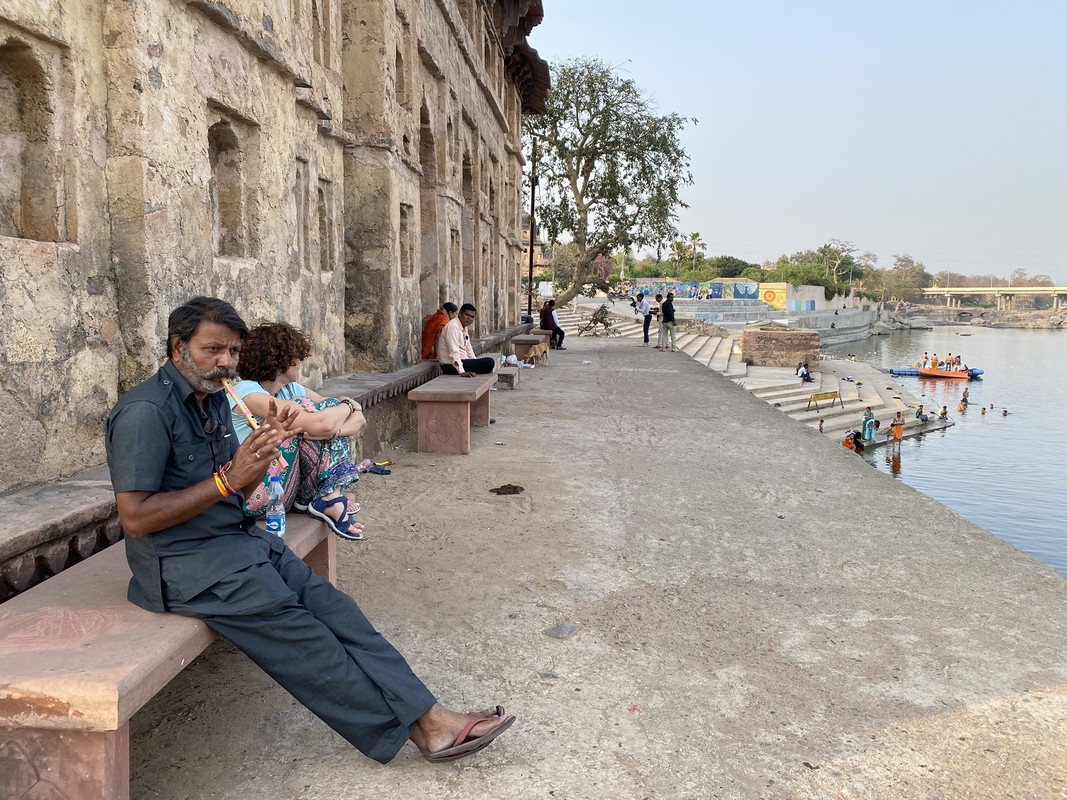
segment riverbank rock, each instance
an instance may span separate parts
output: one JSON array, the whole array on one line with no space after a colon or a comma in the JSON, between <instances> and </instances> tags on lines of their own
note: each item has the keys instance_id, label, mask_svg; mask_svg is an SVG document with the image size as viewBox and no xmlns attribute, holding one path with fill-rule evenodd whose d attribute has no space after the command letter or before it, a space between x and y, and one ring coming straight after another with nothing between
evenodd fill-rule
<instances>
[{"instance_id":1,"label":"riverbank rock","mask_svg":"<svg viewBox=\"0 0 1067 800\"><path fill-rule=\"evenodd\" d=\"M915 317L907 320L903 323L911 330L930 330L934 327L928 318L924 317Z\"/></svg>"}]
</instances>

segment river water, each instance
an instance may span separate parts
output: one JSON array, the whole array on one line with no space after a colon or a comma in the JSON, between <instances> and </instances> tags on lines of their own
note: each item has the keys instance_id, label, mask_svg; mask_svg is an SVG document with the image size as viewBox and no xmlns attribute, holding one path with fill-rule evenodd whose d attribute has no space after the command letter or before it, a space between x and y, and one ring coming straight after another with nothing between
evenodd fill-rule
<instances>
[{"instance_id":1,"label":"river water","mask_svg":"<svg viewBox=\"0 0 1067 800\"><path fill-rule=\"evenodd\" d=\"M985 370L982 380L968 382L899 377L893 379L922 399L931 413L946 405L956 426L903 440L899 459L891 459L889 448L874 448L864 456L870 463L948 507L1067 576L1067 518L1064 507L1067 496L1067 331L1044 331L948 326L927 331L901 332L825 349L838 357L851 353L877 368L912 367L925 351L942 359L949 353L962 355L965 364ZM956 410L964 389L968 387L970 403L963 414Z\"/></svg>"}]
</instances>

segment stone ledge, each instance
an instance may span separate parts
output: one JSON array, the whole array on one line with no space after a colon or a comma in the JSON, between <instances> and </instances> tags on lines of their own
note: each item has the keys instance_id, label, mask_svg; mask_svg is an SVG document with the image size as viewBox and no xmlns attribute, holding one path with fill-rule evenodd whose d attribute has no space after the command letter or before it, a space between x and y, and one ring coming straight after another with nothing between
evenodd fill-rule
<instances>
[{"instance_id":1,"label":"stone ledge","mask_svg":"<svg viewBox=\"0 0 1067 800\"><path fill-rule=\"evenodd\" d=\"M399 371L390 373L368 373L358 372L326 380L318 391L325 396L350 396L366 410L387 400L401 395L441 375L439 363L435 360L427 360ZM472 347L477 355L498 351L502 345L516 335L524 334L532 328L532 323L526 323L506 328L479 339L472 341Z\"/></svg>"},{"instance_id":2,"label":"stone ledge","mask_svg":"<svg viewBox=\"0 0 1067 800\"><path fill-rule=\"evenodd\" d=\"M28 487L0 498L0 602L44 580L118 541L122 536L115 512L115 500L106 467L98 467L64 480Z\"/></svg>"}]
</instances>

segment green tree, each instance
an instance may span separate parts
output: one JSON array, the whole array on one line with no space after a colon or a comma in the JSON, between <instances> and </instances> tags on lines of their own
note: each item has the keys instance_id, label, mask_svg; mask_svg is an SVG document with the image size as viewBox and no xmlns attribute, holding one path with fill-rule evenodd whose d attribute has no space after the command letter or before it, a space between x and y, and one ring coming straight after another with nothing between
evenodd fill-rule
<instances>
[{"instance_id":1,"label":"green tree","mask_svg":"<svg viewBox=\"0 0 1067 800\"><path fill-rule=\"evenodd\" d=\"M950 271L943 271L936 273L933 277L933 286L944 288L949 287L963 287L986 286L990 285L988 280L976 283L977 278Z\"/></svg>"},{"instance_id":2,"label":"green tree","mask_svg":"<svg viewBox=\"0 0 1067 800\"><path fill-rule=\"evenodd\" d=\"M691 265L695 268L704 259L703 254L706 250L706 245L701 238L699 232L691 232L686 243Z\"/></svg>"},{"instance_id":3,"label":"green tree","mask_svg":"<svg viewBox=\"0 0 1067 800\"><path fill-rule=\"evenodd\" d=\"M658 278L669 277L668 275L670 264L654 257L645 257L636 264L630 273L633 278Z\"/></svg>"},{"instance_id":4,"label":"green tree","mask_svg":"<svg viewBox=\"0 0 1067 800\"><path fill-rule=\"evenodd\" d=\"M552 64L552 84L544 114L527 116L523 121L527 150L536 147L540 193L539 220L544 238L556 242L566 235L576 246L576 257L569 287L556 301L562 305L580 292L597 257L624 248L659 245L676 235L675 223L677 210L685 206L680 197L681 188L692 183L689 158L678 137L685 126L695 120L675 114L661 115L632 80L622 78L599 59L577 59Z\"/></svg>"},{"instance_id":5,"label":"green tree","mask_svg":"<svg viewBox=\"0 0 1067 800\"><path fill-rule=\"evenodd\" d=\"M632 251L627 248L623 248L616 251L613 256L615 267L613 274L618 276L618 280L623 281L629 276L632 276L632 271L637 263L636 259Z\"/></svg>"},{"instance_id":6,"label":"green tree","mask_svg":"<svg viewBox=\"0 0 1067 800\"><path fill-rule=\"evenodd\" d=\"M850 266L854 274L855 262L853 255L858 249L851 241L832 239L820 249L824 258L828 273L835 284L843 282L844 276L848 275Z\"/></svg>"},{"instance_id":7,"label":"green tree","mask_svg":"<svg viewBox=\"0 0 1067 800\"><path fill-rule=\"evenodd\" d=\"M678 238L670 243L671 251L669 258L672 268L672 273L674 277L678 277L685 271L692 268L692 262L689 251L687 242Z\"/></svg>"},{"instance_id":8,"label":"green tree","mask_svg":"<svg viewBox=\"0 0 1067 800\"><path fill-rule=\"evenodd\" d=\"M932 276L927 272L922 262L917 262L909 254L896 254L894 258L894 267L889 270L877 270L883 299L896 302L913 302L921 297L920 289L931 286L933 282Z\"/></svg>"},{"instance_id":9,"label":"green tree","mask_svg":"<svg viewBox=\"0 0 1067 800\"><path fill-rule=\"evenodd\" d=\"M762 269L759 265L755 265L733 256L723 255L708 260L706 264L712 277L733 278L740 277L744 271L751 268Z\"/></svg>"}]
</instances>

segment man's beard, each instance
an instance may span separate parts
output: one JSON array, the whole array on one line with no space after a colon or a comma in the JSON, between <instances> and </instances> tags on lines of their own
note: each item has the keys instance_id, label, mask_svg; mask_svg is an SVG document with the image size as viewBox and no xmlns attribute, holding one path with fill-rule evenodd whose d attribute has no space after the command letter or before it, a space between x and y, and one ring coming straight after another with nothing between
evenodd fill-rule
<instances>
[{"instance_id":1,"label":"man's beard","mask_svg":"<svg viewBox=\"0 0 1067 800\"><path fill-rule=\"evenodd\" d=\"M235 382L238 377L236 370L217 369L206 372L201 371L192 359L188 344L184 343L182 348L183 364L179 367L179 371L187 380L195 392L206 394L217 392L222 388L220 382L223 378Z\"/></svg>"}]
</instances>

